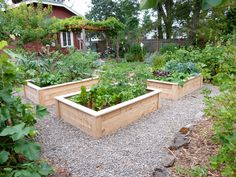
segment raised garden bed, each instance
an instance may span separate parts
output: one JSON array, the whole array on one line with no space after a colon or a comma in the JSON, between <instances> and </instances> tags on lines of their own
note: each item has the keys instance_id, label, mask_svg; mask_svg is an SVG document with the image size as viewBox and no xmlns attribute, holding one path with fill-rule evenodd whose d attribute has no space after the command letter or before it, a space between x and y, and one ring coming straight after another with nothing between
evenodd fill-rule
<instances>
[{"instance_id":1,"label":"raised garden bed","mask_svg":"<svg viewBox=\"0 0 236 177\"><path fill-rule=\"evenodd\" d=\"M202 87L203 85L203 78L200 74L199 76L192 77L190 78L186 81L185 82L183 86L181 86L177 83L174 83L163 81L148 79L147 82L147 86L151 88L158 89L159 89L162 91L160 95L161 98L175 100L179 99L184 96Z\"/></svg>"},{"instance_id":2,"label":"raised garden bed","mask_svg":"<svg viewBox=\"0 0 236 177\"><path fill-rule=\"evenodd\" d=\"M100 138L106 135L114 132L120 128L124 127L147 114L152 112L156 110L160 107L159 98L160 90L152 89L148 88L147 93L143 95L116 105L103 109L99 111L95 111L91 109L71 101L69 98L75 95L81 94L79 92L65 95L56 97L56 101L57 115L59 118L63 118L65 122L67 122L74 126L78 128L95 139Z\"/></svg>"},{"instance_id":3,"label":"raised garden bed","mask_svg":"<svg viewBox=\"0 0 236 177\"><path fill-rule=\"evenodd\" d=\"M57 96L71 93L75 92L80 91L81 86L85 86L88 88L89 88L93 85L97 84L99 80L98 77L94 77L96 78L91 78L78 81L70 82L56 85L44 87L40 87L34 84L30 81L27 81L27 83L24 87L24 93L26 98L27 98L36 104L40 104L46 106L47 106L51 105L55 103L55 99L53 99Z\"/></svg>"}]
</instances>

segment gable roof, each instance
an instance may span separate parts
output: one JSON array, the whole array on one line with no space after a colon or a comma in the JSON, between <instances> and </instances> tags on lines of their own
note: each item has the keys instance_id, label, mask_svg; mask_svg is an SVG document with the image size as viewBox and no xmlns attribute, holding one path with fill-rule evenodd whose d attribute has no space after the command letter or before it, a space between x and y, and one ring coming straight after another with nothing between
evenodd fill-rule
<instances>
[{"instance_id":1,"label":"gable roof","mask_svg":"<svg viewBox=\"0 0 236 177\"><path fill-rule=\"evenodd\" d=\"M74 14L78 16L82 16L82 15L70 7L66 4L62 2L63 3L59 3L55 1L55 2L51 0L44 0L40 2L43 4L55 6L62 7L68 10ZM38 0L23 0L22 2L27 4L38 3ZM19 6L21 4L19 3L17 4L11 5L11 8L14 8Z\"/></svg>"}]
</instances>

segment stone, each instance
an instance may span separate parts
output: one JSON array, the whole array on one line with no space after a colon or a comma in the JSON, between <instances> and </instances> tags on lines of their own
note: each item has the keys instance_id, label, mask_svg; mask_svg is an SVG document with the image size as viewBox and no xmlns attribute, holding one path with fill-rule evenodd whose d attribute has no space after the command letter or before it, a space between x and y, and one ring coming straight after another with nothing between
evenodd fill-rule
<instances>
[{"instance_id":1,"label":"stone","mask_svg":"<svg viewBox=\"0 0 236 177\"><path fill-rule=\"evenodd\" d=\"M157 167L156 169L155 167L152 177L171 177L171 173L170 172L167 168L163 167Z\"/></svg>"},{"instance_id":2,"label":"stone","mask_svg":"<svg viewBox=\"0 0 236 177\"><path fill-rule=\"evenodd\" d=\"M176 150L180 148L181 147L186 146L190 143L191 139L190 138L185 136L185 135L181 133L177 133L174 138L173 142L172 143L169 147L170 150Z\"/></svg>"},{"instance_id":3,"label":"stone","mask_svg":"<svg viewBox=\"0 0 236 177\"><path fill-rule=\"evenodd\" d=\"M165 167L172 167L174 164L176 159L175 158L173 155L168 154L164 156L161 160L162 165Z\"/></svg>"}]
</instances>

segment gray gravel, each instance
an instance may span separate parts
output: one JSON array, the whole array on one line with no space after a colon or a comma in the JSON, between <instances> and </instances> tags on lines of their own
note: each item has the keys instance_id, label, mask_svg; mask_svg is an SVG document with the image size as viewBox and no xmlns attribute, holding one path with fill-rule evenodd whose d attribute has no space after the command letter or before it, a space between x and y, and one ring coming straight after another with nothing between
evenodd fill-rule
<instances>
[{"instance_id":1,"label":"gray gravel","mask_svg":"<svg viewBox=\"0 0 236 177\"><path fill-rule=\"evenodd\" d=\"M151 176L154 170L159 164L163 153L163 149L169 145L175 133L182 127L188 124L193 123L200 119L201 112L204 106L202 101L203 97L199 90L177 101L161 100L161 108L155 112L126 127L121 129L115 133L98 140L94 140L76 128L56 118L54 107L50 107L50 116L38 122L37 124L40 134L37 140L43 144L43 152L42 156L51 160L59 166L65 168L70 172L72 177L144 177ZM204 85L212 90L214 94L218 93L218 89L210 85Z\"/></svg>"}]
</instances>

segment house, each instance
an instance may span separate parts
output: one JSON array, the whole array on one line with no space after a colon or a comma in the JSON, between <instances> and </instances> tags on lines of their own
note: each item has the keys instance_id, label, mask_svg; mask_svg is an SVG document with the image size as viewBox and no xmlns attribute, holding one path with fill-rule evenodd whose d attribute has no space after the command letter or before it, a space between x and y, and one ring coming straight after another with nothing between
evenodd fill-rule
<instances>
[{"instance_id":1,"label":"house","mask_svg":"<svg viewBox=\"0 0 236 177\"><path fill-rule=\"evenodd\" d=\"M50 49L52 50L59 47L63 50L65 50L68 48L72 48L72 47L76 49L81 50L84 48L84 42L82 38L83 36L80 32L76 31L72 30L74 31L63 31L58 33L57 36L57 40L51 43ZM49 6L53 7L52 8L52 12L50 16L55 17L59 19L64 19L69 18L75 16L83 16L79 14L79 13L72 9L72 7L73 3L70 7L69 4L69 0L42 0L42 2L43 8L47 8ZM33 6L37 8L38 0L24 0L20 2L18 1L12 1L14 2L10 4L12 8L17 8L20 4L22 2L33 5ZM41 50L43 46L37 42L33 42L25 45L25 48L35 51L39 51Z\"/></svg>"}]
</instances>

